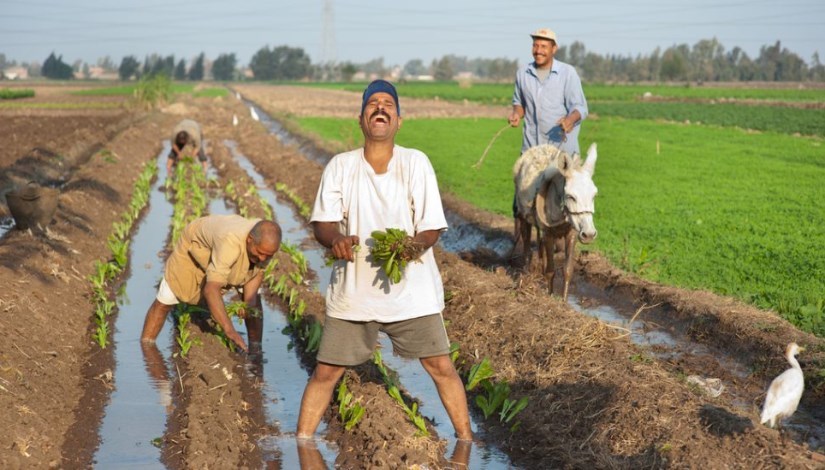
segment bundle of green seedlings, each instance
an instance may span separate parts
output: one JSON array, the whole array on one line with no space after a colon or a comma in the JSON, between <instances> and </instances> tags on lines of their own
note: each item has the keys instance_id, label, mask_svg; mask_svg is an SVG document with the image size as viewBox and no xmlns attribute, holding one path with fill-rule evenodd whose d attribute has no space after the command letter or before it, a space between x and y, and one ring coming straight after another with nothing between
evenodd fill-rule
<instances>
[{"instance_id":1,"label":"bundle of green seedlings","mask_svg":"<svg viewBox=\"0 0 825 470\"><path fill-rule=\"evenodd\" d=\"M127 211L122 214L120 222L114 222L112 232L107 239L108 246L113 255L109 261L95 261L95 273L89 277L93 292L92 298L95 305L95 320L96 328L92 336L101 348L106 347L110 330L107 318L114 310L116 303L109 299L108 286L126 267L128 260L129 235L134 224L143 209L148 203L151 183L157 172L157 166L153 161L145 164L135 184L135 189Z\"/></svg>"},{"instance_id":2,"label":"bundle of green seedlings","mask_svg":"<svg viewBox=\"0 0 825 470\"><path fill-rule=\"evenodd\" d=\"M409 261L415 258L414 253L416 253L421 249L403 229L389 228L385 231L373 231L371 235L375 242L370 248L370 253L374 262L380 264L383 270L388 277L391 283L396 284L401 280L402 274Z\"/></svg>"}]
</instances>

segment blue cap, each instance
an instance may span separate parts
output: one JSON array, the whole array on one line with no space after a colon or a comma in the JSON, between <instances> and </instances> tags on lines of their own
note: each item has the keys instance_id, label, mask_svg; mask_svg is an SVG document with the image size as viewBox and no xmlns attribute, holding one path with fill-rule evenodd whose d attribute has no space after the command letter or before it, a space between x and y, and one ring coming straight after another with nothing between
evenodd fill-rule
<instances>
[{"instance_id":1,"label":"blue cap","mask_svg":"<svg viewBox=\"0 0 825 470\"><path fill-rule=\"evenodd\" d=\"M370 83L365 90L363 94L361 113L363 115L364 110L369 99L373 94L381 92L389 94L393 97L396 107L398 115L401 115L400 107L397 93L395 88L389 81L378 79Z\"/></svg>"}]
</instances>

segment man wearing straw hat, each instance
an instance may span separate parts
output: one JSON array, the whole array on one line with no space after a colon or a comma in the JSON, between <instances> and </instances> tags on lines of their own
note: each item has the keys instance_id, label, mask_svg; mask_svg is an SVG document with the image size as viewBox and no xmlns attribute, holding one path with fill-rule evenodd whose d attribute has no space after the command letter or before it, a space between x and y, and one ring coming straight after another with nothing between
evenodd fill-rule
<instances>
[{"instance_id":1,"label":"man wearing straw hat","mask_svg":"<svg viewBox=\"0 0 825 470\"><path fill-rule=\"evenodd\" d=\"M534 146L545 144L554 145L569 154L580 153L578 139L580 124L588 115L588 108L579 77L574 67L566 63L553 59L558 49L556 34L548 28L542 28L532 32L532 54L534 61L519 69L516 76L512 102L513 108L509 118L510 125L517 128L524 119L522 153ZM513 208L515 228L515 242L512 254L514 258L530 247L521 247L519 219L515 217L516 205L514 197Z\"/></svg>"}]
</instances>

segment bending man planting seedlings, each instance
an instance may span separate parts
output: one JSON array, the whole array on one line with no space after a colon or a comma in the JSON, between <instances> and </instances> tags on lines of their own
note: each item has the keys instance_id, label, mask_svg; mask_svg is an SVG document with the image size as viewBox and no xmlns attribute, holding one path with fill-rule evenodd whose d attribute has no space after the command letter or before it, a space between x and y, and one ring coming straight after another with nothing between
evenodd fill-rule
<instances>
[{"instance_id":1,"label":"bending man planting seedlings","mask_svg":"<svg viewBox=\"0 0 825 470\"><path fill-rule=\"evenodd\" d=\"M434 171L426 155L419 151L395 145L394 140L402 122L397 93L393 85L385 80L375 80L364 90L359 123L365 139L363 148L340 154L332 158L324 170L311 219L316 239L331 251L335 260L326 297L326 318L315 370L304 391L297 429L298 438L311 438L329 404L335 385L349 366L359 365L372 357L379 331L384 331L392 340L394 351L407 358L418 358L433 380L459 439L472 439L464 386L449 356L449 344L441 313L444 307L443 284L431 249L447 226ZM359 249L362 242L371 250Z\"/></svg>"},{"instance_id":2,"label":"bending man planting seedlings","mask_svg":"<svg viewBox=\"0 0 825 470\"><path fill-rule=\"evenodd\" d=\"M147 312L141 338L142 342L154 342L159 333L170 310L179 303L197 304L204 299L213 318L223 330L226 336L243 350L248 351L247 344L235 329L227 313L222 296L222 289L229 287L239 289L245 304L257 309L259 315L242 314L247 328L250 345L260 348L263 330L262 306L258 291L263 279L263 269L280 247L281 230L278 224L269 220L249 219L236 215L213 215L199 218L187 225L168 260L157 296Z\"/></svg>"},{"instance_id":3,"label":"bending man planting seedlings","mask_svg":"<svg viewBox=\"0 0 825 470\"><path fill-rule=\"evenodd\" d=\"M208 160L203 147L203 137L201 127L196 121L189 119L184 119L173 128L172 141L172 146L167 158L167 162L166 166L168 175L172 175L172 170L180 159L188 157L193 158L196 156L202 166L204 173L207 171L207 162Z\"/></svg>"}]
</instances>

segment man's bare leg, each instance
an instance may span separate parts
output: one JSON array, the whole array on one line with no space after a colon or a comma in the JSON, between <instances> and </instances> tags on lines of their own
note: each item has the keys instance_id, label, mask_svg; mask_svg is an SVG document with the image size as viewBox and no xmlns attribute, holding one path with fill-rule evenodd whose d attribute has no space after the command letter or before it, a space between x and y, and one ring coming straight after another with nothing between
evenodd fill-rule
<instances>
[{"instance_id":1,"label":"man's bare leg","mask_svg":"<svg viewBox=\"0 0 825 470\"><path fill-rule=\"evenodd\" d=\"M466 395L463 383L448 355L442 355L419 359L422 365L432 378L435 384L442 402L455 429L456 435L459 439L472 440L472 433L470 425Z\"/></svg>"},{"instance_id":2,"label":"man's bare leg","mask_svg":"<svg viewBox=\"0 0 825 470\"><path fill-rule=\"evenodd\" d=\"M154 342L161 330L168 314L172 310L173 306L164 304L155 299L149 308L146 315L141 337L141 342Z\"/></svg>"},{"instance_id":3,"label":"man's bare leg","mask_svg":"<svg viewBox=\"0 0 825 470\"><path fill-rule=\"evenodd\" d=\"M305 389L302 399L298 422L297 433L297 438L308 438L313 436L323 415L330 403L334 387L345 371L347 367L323 363L319 362Z\"/></svg>"}]
</instances>

